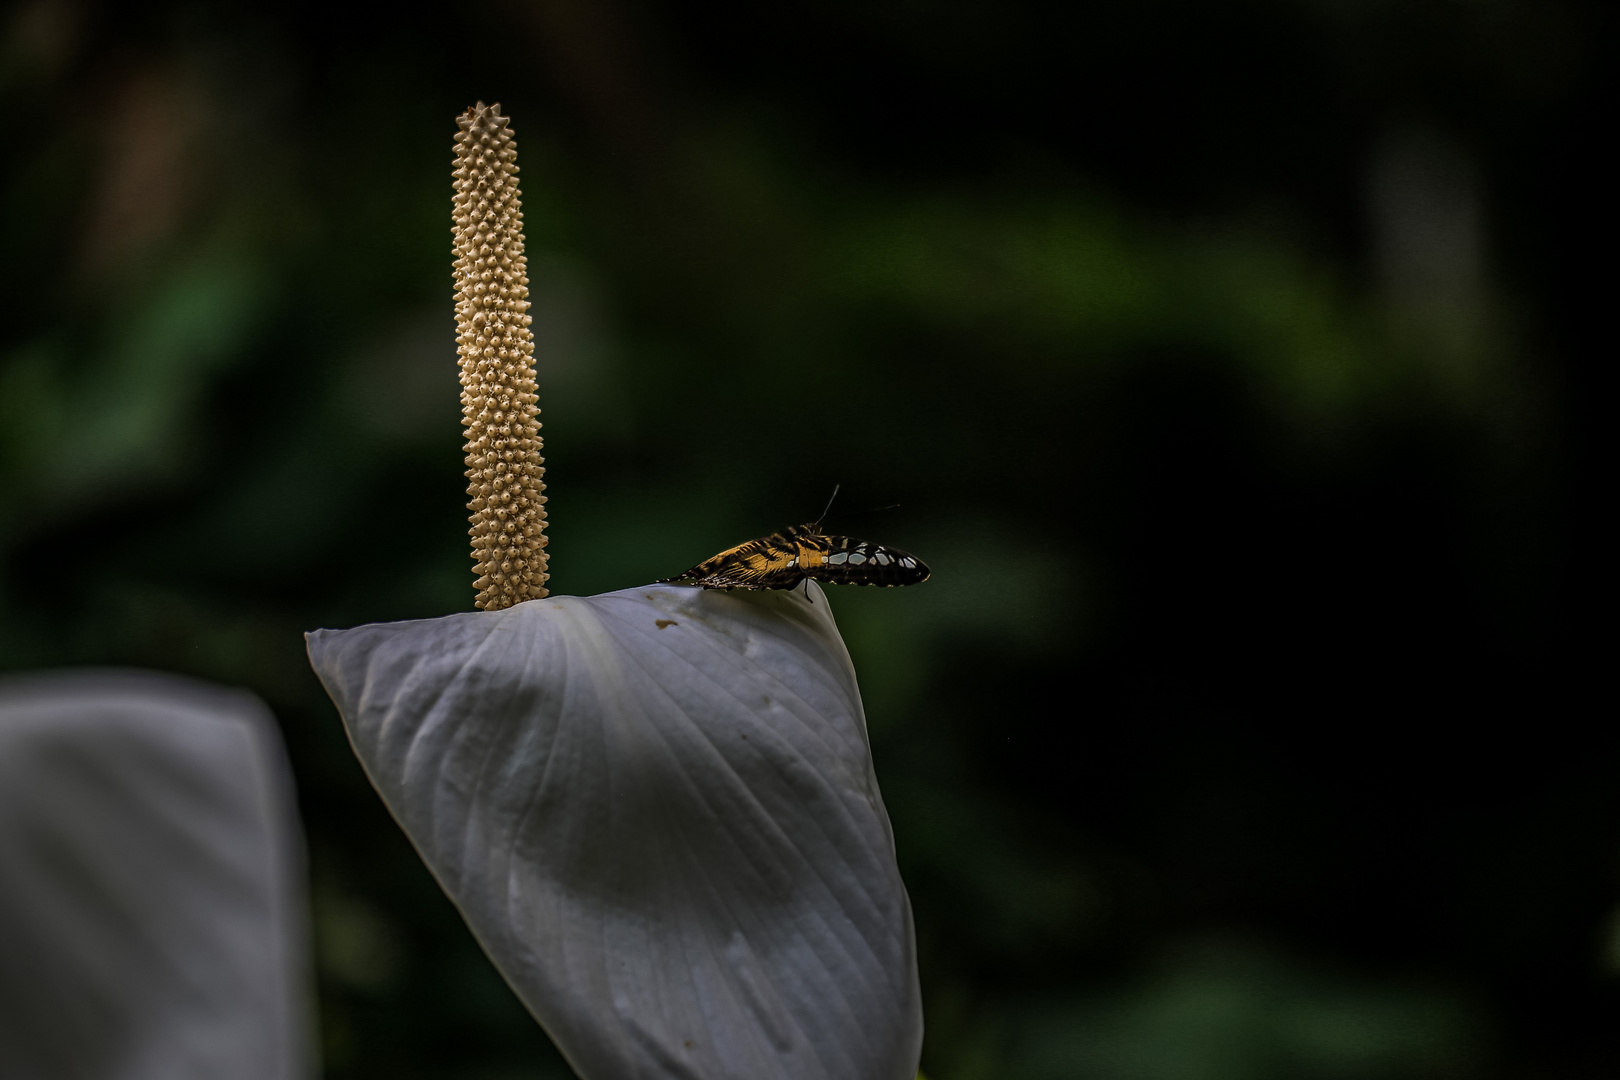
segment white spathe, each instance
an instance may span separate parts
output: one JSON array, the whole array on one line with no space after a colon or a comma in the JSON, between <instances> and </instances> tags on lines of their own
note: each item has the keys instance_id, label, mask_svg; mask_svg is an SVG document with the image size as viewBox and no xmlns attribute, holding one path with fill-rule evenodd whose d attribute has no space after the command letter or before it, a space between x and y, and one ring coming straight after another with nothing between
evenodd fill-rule
<instances>
[{"instance_id":1,"label":"white spathe","mask_svg":"<svg viewBox=\"0 0 1620 1080\"><path fill-rule=\"evenodd\" d=\"M313 1072L308 1020L313 992L308 948L303 848L290 775L275 722L262 702L250 694L151 671L67 671L0 679L0 1077L15 1080L300 1080Z\"/></svg>"},{"instance_id":2,"label":"white spathe","mask_svg":"<svg viewBox=\"0 0 1620 1080\"><path fill-rule=\"evenodd\" d=\"M506 609L308 634L310 659L341 713L369 777L505 977L584 1080L913 1080L920 1050L922 1023L911 916L871 758L855 674L821 589L807 593L724 593L661 584L585 598L552 596Z\"/></svg>"}]
</instances>

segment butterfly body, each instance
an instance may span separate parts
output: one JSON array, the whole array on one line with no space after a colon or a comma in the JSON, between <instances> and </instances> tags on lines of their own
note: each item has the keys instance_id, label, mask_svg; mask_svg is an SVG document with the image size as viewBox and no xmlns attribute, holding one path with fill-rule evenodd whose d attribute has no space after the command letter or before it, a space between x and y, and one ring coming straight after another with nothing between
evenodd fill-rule
<instances>
[{"instance_id":1,"label":"butterfly body","mask_svg":"<svg viewBox=\"0 0 1620 1080\"><path fill-rule=\"evenodd\" d=\"M895 587L918 583L930 577L928 566L908 552L848 537L823 535L814 523L787 529L725 550L666 582L687 582L709 589L792 589L808 578L827 583Z\"/></svg>"}]
</instances>

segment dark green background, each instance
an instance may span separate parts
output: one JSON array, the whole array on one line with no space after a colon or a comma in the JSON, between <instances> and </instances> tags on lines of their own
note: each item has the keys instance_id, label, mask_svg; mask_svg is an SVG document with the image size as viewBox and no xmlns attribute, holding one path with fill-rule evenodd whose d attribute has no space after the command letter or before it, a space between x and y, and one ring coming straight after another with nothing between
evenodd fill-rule
<instances>
[{"instance_id":1,"label":"dark green background","mask_svg":"<svg viewBox=\"0 0 1620 1080\"><path fill-rule=\"evenodd\" d=\"M1608 1077L1620 1074L1620 757L1609 707L1588 700L1598 651L1582 624L1596 559L1586 543L1600 402L1596 223L1608 215L1597 76L1611 62L1607 8L1565 0L642 3L562 0L484 8L39 1L4 8L0 276L0 665L147 665L254 688L285 725L309 835L324 1060L330 1078L557 1077L567 1071L480 952L367 785L303 653L302 630L470 609L449 269L453 117L476 98L503 103L520 141L548 463L554 591L581 595L663 578L730 544L813 516L841 482L828 528L915 550L935 571L918 589L832 595L866 694L874 752L917 916L932 1080Z\"/></svg>"}]
</instances>

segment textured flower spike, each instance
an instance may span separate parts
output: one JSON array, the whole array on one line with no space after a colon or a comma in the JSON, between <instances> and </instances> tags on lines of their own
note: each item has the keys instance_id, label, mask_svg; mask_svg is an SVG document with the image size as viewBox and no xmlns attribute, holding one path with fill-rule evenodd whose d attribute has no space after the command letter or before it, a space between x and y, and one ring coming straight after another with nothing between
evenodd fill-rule
<instances>
[{"instance_id":1,"label":"textured flower spike","mask_svg":"<svg viewBox=\"0 0 1620 1080\"><path fill-rule=\"evenodd\" d=\"M542 445L536 389L515 142L498 107L478 103L457 119L454 211L456 310L461 376L472 547L479 609L496 610L548 595Z\"/></svg>"}]
</instances>

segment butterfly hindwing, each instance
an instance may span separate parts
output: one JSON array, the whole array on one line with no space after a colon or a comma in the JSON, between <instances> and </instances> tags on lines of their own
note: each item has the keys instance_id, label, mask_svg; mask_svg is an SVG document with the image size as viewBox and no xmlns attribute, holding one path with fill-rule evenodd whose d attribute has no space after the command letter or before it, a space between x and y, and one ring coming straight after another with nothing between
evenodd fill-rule
<instances>
[{"instance_id":1,"label":"butterfly hindwing","mask_svg":"<svg viewBox=\"0 0 1620 1080\"><path fill-rule=\"evenodd\" d=\"M823 561L819 565L805 568L806 575L827 583L895 587L920 583L930 576L929 568L919 559L905 551L849 537L831 536L822 538L828 545Z\"/></svg>"}]
</instances>

